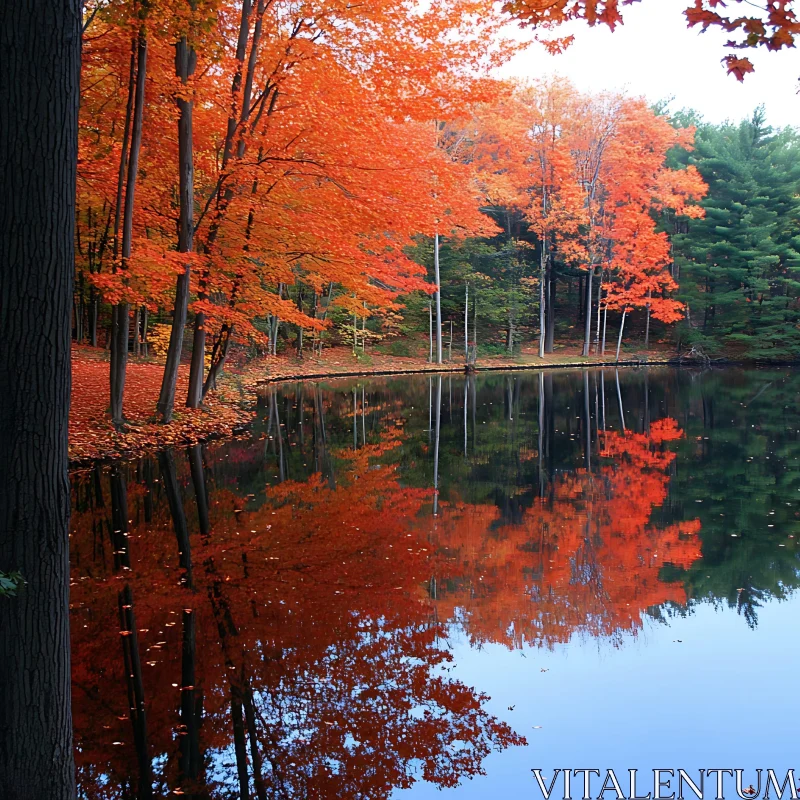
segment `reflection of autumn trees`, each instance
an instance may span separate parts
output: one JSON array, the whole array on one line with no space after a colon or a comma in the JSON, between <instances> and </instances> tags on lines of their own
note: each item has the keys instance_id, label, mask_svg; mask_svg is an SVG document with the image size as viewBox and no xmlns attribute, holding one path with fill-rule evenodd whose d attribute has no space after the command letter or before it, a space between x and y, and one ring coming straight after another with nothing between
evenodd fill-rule
<instances>
[{"instance_id":1,"label":"reflection of autumn trees","mask_svg":"<svg viewBox=\"0 0 800 800\"><path fill-rule=\"evenodd\" d=\"M74 710L79 784L83 796L94 798L141 798L176 793L199 797L382 797L420 777L445 787L479 771L488 752L522 741L507 726L485 713L482 696L436 669L447 659L444 625L433 620L423 585L431 570L431 549L409 525L427 494L420 490L401 490L395 468L380 466L381 455L399 443L399 427L372 444L364 436L357 450L336 453L336 481L330 480L331 453L317 415L308 431L327 477L320 474L305 482L284 481L256 496L242 493L234 479L197 448L139 464L107 474L98 472L76 477L72 543L72 605ZM249 447L291 447L273 406L269 435Z\"/></svg>"},{"instance_id":2,"label":"reflection of autumn trees","mask_svg":"<svg viewBox=\"0 0 800 800\"><path fill-rule=\"evenodd\" d=\"M658 577L665 563L684 569L700 557L699 522L689 521L661 527L652 521L653 511L667 498L668 470L676 455L664 445L682 435L674 420L667 418L649 425L649 433L601 432L600 468L561 472L547 485L547 491L523 512L520 523L504 521L497 506L442 503L440 518L434 523L433 540L448 559L432 590L442 617L460 619L474 642L498 641L514 647L527 643L550 645L567 641L577 633L616 638L625 631L637 631L647 608L669 602L685 603L683 584L665 582Z\"/></svg>"}]
</instances>

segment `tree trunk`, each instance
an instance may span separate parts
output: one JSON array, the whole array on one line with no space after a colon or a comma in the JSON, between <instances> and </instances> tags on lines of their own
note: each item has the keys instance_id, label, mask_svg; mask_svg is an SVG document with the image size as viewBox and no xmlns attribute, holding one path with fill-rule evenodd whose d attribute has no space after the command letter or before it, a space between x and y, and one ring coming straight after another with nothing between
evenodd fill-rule
<instances>
[{"instance_id":1,"label":"tree trunk","mask_svg":"<svg viewBox=\"0 0 800 800\"><path fill-rule=\"evenodd\" d=\"M201 405L203 383L206 340L206 318L204 312L197 312L195 316L192 351L191 355L189 383L186 406L192 408L197 408Z\"/></svg>"},{"instance_id":2,"label":"tree trunk","mask_svg":"<svg viewBox=\"0 0 800 800\"><path fill-rule=\"evenodd\" d=\"M434 346L433 341L433 319L432 304L429 299L429 360L428 358L429 363L433 363Z\"/></svg>"},{"instance_id":3,"label":"tree trunk","mask_svg":"<svg viewBox=\"0 0 800 800\"><path fill-rule=\"evenodd\" d=\"M619 359L620 351L624 328L627 311L627 307L623 311L620 327L616 352L616 360L618 363Z\"/></svg>"},{"instance_id":4,"label":"tree trunk","mask_svg":"<svg viewBox=\"0 0 800 800\"><path fill-rule=\"evenodd\" d=\"M649 301L651 294L648 289L648 302L646 305L646 319L645 342L645 349L648 350L649 348L650 324L651 312L651 305Z\"/></svg>"},{"instance_id":5,"label":"tree trunk","mask_svg":"<svg viewBox=\"0 0 800 800\"><path fill-rule=\"evenodd\" d=\"M180 96L175 100L179 109L178 132L179 205L178 252L187 254L193 252L194 224L193 122L193 101ZM166 361L157 408L158 414L163 422L170 422L173 413L177 379L188 310L191 265L188 259L184 271L177 279L171 331ZM196 56L194 49L188 43L184 35L176 45L176 74L184 87L195 70ZM190 0L190 5L194 6L194 1Z\"/></svg>"},{"instance_id":6,"label":"tree trunk","mask_svg":"<svg viewBox=\"0 0 800 800\"><path fill-rule=\"evenodd\" d=\"M477 294L473 293L472 309L473 331L473 345L472 343L473 353L472 362L474 365L477 361L478 353L477 346L478 348L477 337Z\"/></svg>"},{"instance_id":7,"label":"tree trunk","mask_svg":"<svg viewBox=\"0 0 800 800\"><path fill-rule=\"evenodd\" d=\"M140 347L141 309L138 305L134 310L132 346L133 355L137 357L140 356Z\"/></svg>"},{"instance_id":8,"label":"tree trunk","mask_svg":"<svg viewBox=\"0 0 800 800\"><path fill-rule=\"evenodd\" d=\"M76 313L76 340L78 343L82 343L84 338L84 327L83 323L84 317L84 308L85 304L84 299L84 274L82 270L79 275L78 297L78 301Z\"/></svg>"},{"instance_id":9,"label":"tree trunk","mask_svg":"<svg viewBox=\"0 0 800 800\"><path fill-rule=\"evenodd\" d=\"M595 354L599 354L600 338L601 316L601 306L603 282L603 269L601 268L599 276L597 295L596 322L596 327L594 347Z\"/></svg>"},{"instance_id":10,"label":"tree trunk","mask_svg":"<svg viewBox=\"0 0 800 800\"><path fill-rule=\"evenodd\" d=\"M231 93L233 102L231 114L228 119L221 166L221 172L225 173L232 154L233 141L237 126L236 108L241 101L239 120L247 118L242 116L249 108L248 97L239 97L242 86L242 74L249 36L249 24L252 5L250 0L241 0L241 16L237 41L236 60L237 64L232 82ZM206 345L206 316L202 311L195 315L193 338L193 346L186 406L196 408L201 405L203 397L205 353ZM233 195L233 189L227 188L223 191L221 187L217 196L216 217L212 223L204 246L208 254L212 251L224 213ZM198 300L206 300L208 274L205 270L201 274Z\"/></svg>"},{"instance_id":11,"label":"tree trunk","mask_svg":"<svg viewBox=\"0 0 800 800\"><path fill-rule=\"evenodd\" d=\"M90 345L93 347L97 347L97 335L98 313L98 301L94 287L90 287L89 317L88 321Z\"/></svg>"},{"instance_id":12,"label":"tree trunk","mask_svg":"<svg viewBox=\"0 0 800 800\"><path fill-rule=\"evenodd\" d=\"M204 400L209 391L216 388L216 383L217 379L222 372L225 364L234 330L234 324L224 323L218 339L212 349L208 374L202 390L202 398Z\"/></svg>"},{"instance_id":13,"label":"tree trunk","mask_svg":"<svg viewBox=\"0 0 800 800\"><path fill-rule=\"evenodd\" d=\"M448 363L452 363L452 353L453 331L453 321L451 318L450 323L450 329L448 349Z\"/></svg>"},{"instance_id":14,"label":"tree trunk","mask_svg":"<svg viewBox=\"0 0 800 800\"><path fill-rule=\"evenodd\" d=\"M465 296L464 319L465 343L465 360L468 361L469 357L469 337L468 333L469 313L469 284L465 284Z\"/></svg>"},{"instance_id":15,"label":"tree trunk","mask_svg":"<svg viewBox=\"0 0 800 800\"><path fill-rule=\"evenodd\" d=\"M70 319L73 291L75 196L80 66L81 4L78 0L19 0L0 4L0 29L4 32L0 54L0 176L0 343L0 550L0 572L21 571L25 581L15 598L0 598L0 794L3 800L71 800L75 797L70 678L68 526L70 499L67 471L67 429L70 394Z\"/></svg>"},{"instance_id":16,"label":"tree trunk","mask_svg":"<svg viewBox=\"0 0 800 800\"><path fill-rule=\"evenodd\" d=\"M547 293L546 304L546 324L545 347L545 353L551 354L554 349L555 306L556 288L553 272L553 267L552 262L548 265L547 274L547 284L546 289Z\"/></svg>"},{"instance_id":17,"label":"tree trunk","mask_svg":"<svg viewBox=\"0 0 800 800\"><path fill-rule=\"evenodd\" d=\"M127 265L131 252L135 190L142 136L143 111L145 99L145 85L147 62L147 39L145 30L141 29L138 36L135 98L125 195L121 254L123 269L127 269ZM124 302L117 305L112 321L111 358L110 374L111 394L111 413L113 425L120 427L123 422L123 402L128 352L129 326L129 304Z\"/></svg>"},{"instance_id":18,"label":"tree trunk","mask_svg":"<svg viewBox=\"0 0 800 800\"><path fill-rule=\"evenodd\" d=\"M435 295L436 311L436 364L442 364L442 330L441 307L440 271L439 262L439 236L437 232L435 235L434 262L435 282L437 287Z\"/></svg>"},{"instance_id":19,"label":"tree trunk","mask_svg":"<svg viewBox=\"0 0 800 800\"><path fill-rule=\"evenodd\" d=\"M585 305L585 326L583 350L582 354L585 358L589 355L591 340L592 303L592 284L594 268L593 266L587 271L586 282Z\"/></svg>"},{"instance_id":20,"label":"tree trunk","mask_svg":"<svg viewBox=\"0 0 800 800\"><path fill-rule=\"evenodd\" d=\"M603 314L602 339L601 351L601 355L605 355L606 343L607 321L608 306L607 303L604 307Z\"/></svg>"},{"instance_id":21,"label":"tree trunk","mask_svg":"<svg viewBox=\"0 0 800 800\"><path fill-rule=\"evenodd\" d=\"M148 342L147 337L149 312L146 305L141 306L141 355L146 358L148 357Z\"/></svg>"},{"instance_id":22,"label":"tree trunk","mask_svg":"<svg viewBox=\"0 0 800 800\"><path fill-rule=\"evenodd\" d=\"M545 290L547 263L546 246L543 239L542 246L542 251L540 257L540 275L539 298L539 347L538 354L540 358L543 358L545 353L545 335L546 319Z\"/></svg>"}]
</instances>

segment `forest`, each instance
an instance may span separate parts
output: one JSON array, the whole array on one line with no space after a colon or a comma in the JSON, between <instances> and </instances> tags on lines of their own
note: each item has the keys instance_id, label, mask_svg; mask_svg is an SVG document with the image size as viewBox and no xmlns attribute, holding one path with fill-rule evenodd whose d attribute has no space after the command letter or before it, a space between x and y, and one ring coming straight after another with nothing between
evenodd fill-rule
<instances>
[{"instance_id":1,"label":"forest","mask_svg":"<svg viewBox=\"0 0 800 800\"><path fill-rule=\"evenodd\" d=\"M71 608L70 555L74 556L69 466L77 429L89 443L85 458L120 458L124 435L137 436L142 452L208 437L212 421L226 437L256 420L251 387L236 387L236 414L221 424L218 403L234 361L255 363L261 377L281 377L280 361L302 376L304 364L358 368L378 354L433 369L501 354L555 364L560 355L610 363L633 353L783 362L796 360L797 262L796 131L771 129L762 111L721 126L704 123L703 109L668 112L668 105L612 92L585 94L559 78L499 81L498 70L529 44L559 52L573 42L561 25L619 26L633 0L370 0L19 0L0 4L0 265L0 669L0 796L13 800L76 797L72 696ZM683 18L691 29L725 31L723 69L740 81L755 68L747 53L793 48L800 28L791 0L767 0L762 8L743 0L688 0ZM459 764L427 765L443 786L516 735L482 710L480 698L440 682L429 703L447 720L454 704L485 734ZM705 430L682 442L677 428L655 426L630 448L620 398L621 437L601 437L642 472L659 503L662 472L674 463L659 450L707 448ZM235 683L223 564L226 548L220 539L196 584L208 590L207 617L220 628L220 675ZM129 660L137 650L133 598L105 588L120 617L109 629ZM681 542L679 567L694 568L693 531L674 529L666 518L651 542ZM124 485L118 470L112 487L110 534L127 540ZM147 750L144 706L133 683L126 707L140 753ZM373 551L384 572L374 591L385 597L395 580L378 541ZM129 578L125 542L115 542L113 578ZM400 609L398 631L417 631L419 606ZM230 694L239 716L248 714L246 681ZM549 484L565 494L588 483L559 477ZM780 385L778 377L738 404L744 408ZM418 499L398 483L397 513ZM421 685L401 657L395 665L416 692ZM531 502L527 522L547 522L548 511ZM553 583L567 593L565 572L552 568ZM158 465L165 481L174 474L165 452ZM777 438L797 429L793 420L780 420ZM178 537L183 534L177 505L169 509ZM192 615L182 619L190 652ZM456 598L460 576L452 573L448 590ZM179 542L182 571L193 563ZM620 508L633 489L620 482ZM429 638L406 643L427 653ZM322 403L314 412L325 440ZM729 486L727 464L715 486ZM190 722L192 694L182 707ZM595 466L610 486L614 475Z\"/></svg>"},{"instance_id":2,"label":"forest","mask_svg":"<svg viewBox=\"0 0 800 800\"><path fill-rule=\"evenodd\" d=\"M797 358L798 289L798 135L794 129L772 131L761 108L746 120L718 125L703 123L701 110L667 114L667 106L612 92L587 96L561 78L502 82L491 73L522 45L503 37L502 16L492 3L457 0L415 15L400 14L395 0L344 10L333 4L311 16L305 7L262 2L138 2L92 3L85 11L76 216L72 339L110 351L109 406L113 424L121 427L128 358L163 363L157 416L169 422L176 402L197 408L214 386L231 352L322 357L324 347L346 345L356 357L371 353L425 357L434 363L527 351L543 357L565 348L618 360L626 335L637 349L711 357L789 361ZM180 359L190 362L187 396L175 399Z\"/></svg>"}]
</instances>

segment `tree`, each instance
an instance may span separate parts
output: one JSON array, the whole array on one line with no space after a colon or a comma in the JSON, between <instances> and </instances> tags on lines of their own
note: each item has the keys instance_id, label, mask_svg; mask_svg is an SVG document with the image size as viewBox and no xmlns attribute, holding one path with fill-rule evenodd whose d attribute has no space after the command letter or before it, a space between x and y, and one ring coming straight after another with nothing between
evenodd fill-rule
<instances>
[{"instance_id":1,"label":"tree","mask_svg":"<svg viewBox=\"0 0 800 800\"><path fill-rule=\"evenodd\" d=\"M179 110L178 133L179 211L177 252L191 255L194 248L194 195L193 112L194 102L191 96L189 82L195 71L197 60L194 42L191 14L196 10L196 0L187 0L189 16L187 30L182 30L175 46L176 75L182 83L175 100ZM184 271L177 276L170 338L160 394L157 408L164 422L169 422L172 416L175 397L177 379L189 302L191 266L187 260Z\"/></svg>"},{"instance_id":2,"label":"tree","mask_svg":"<svg viewBox=\"0 0 800 800\"><path fill-rule=\"evenodd\" d=\"M692 310L682 332L687 342L713 352L728 351L750 358L793 360L800 351L800 307L800 244L795 233L800 214L797 187L800 182L800 140L793 130L772 133L760 108L753 116L737 125L700 125L694 152L675 151L678 158L695 166L709 185L708 197L702 202L706 217L686 220L674 237L675 263L681 274L681 297Z\"/></svg>"},{"instance_id":3,"label":"tree","mask_svg":"<svg viewBox=\"0 0 800 800\"><path fill-rule=\"evenodd\" d=\"M76 0L29 0L1 5L0 19L5 41L0 51L0 169L3 175L0 203L0 260L4 264L0 293L0 383L3 387L0 419L0 572L20 571L25 582L15 598L0 598L0 794L9 800L71 800L74 796L70 678L68 527L70 502L67 472L67 432L70 386L70 321L74 259L74 224L80 67L81 3Z\"/></svg>"}]
</instances>

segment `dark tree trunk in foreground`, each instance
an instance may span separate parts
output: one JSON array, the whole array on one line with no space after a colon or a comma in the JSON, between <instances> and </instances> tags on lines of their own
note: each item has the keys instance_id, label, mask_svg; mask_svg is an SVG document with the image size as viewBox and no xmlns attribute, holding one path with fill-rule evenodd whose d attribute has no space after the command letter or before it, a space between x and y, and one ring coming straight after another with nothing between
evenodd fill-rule
<instances>
[{"instance_id":1,"label":"dark tree trunk in foreground","mask_svg":"<svg viewBox=\"0 0 800 800\"><path fill-rule=\"evenodd\" d=\"M0 796L5 800L71 800L75 797L70 684L68 525L70 502L67 468L67 428L70 393L70 347L80 54L80 0L16 0L0 4L0 248L0 388L0 571L21 571L26 583L13 598L0 598Z\"/></svg>"}]
</instances>

